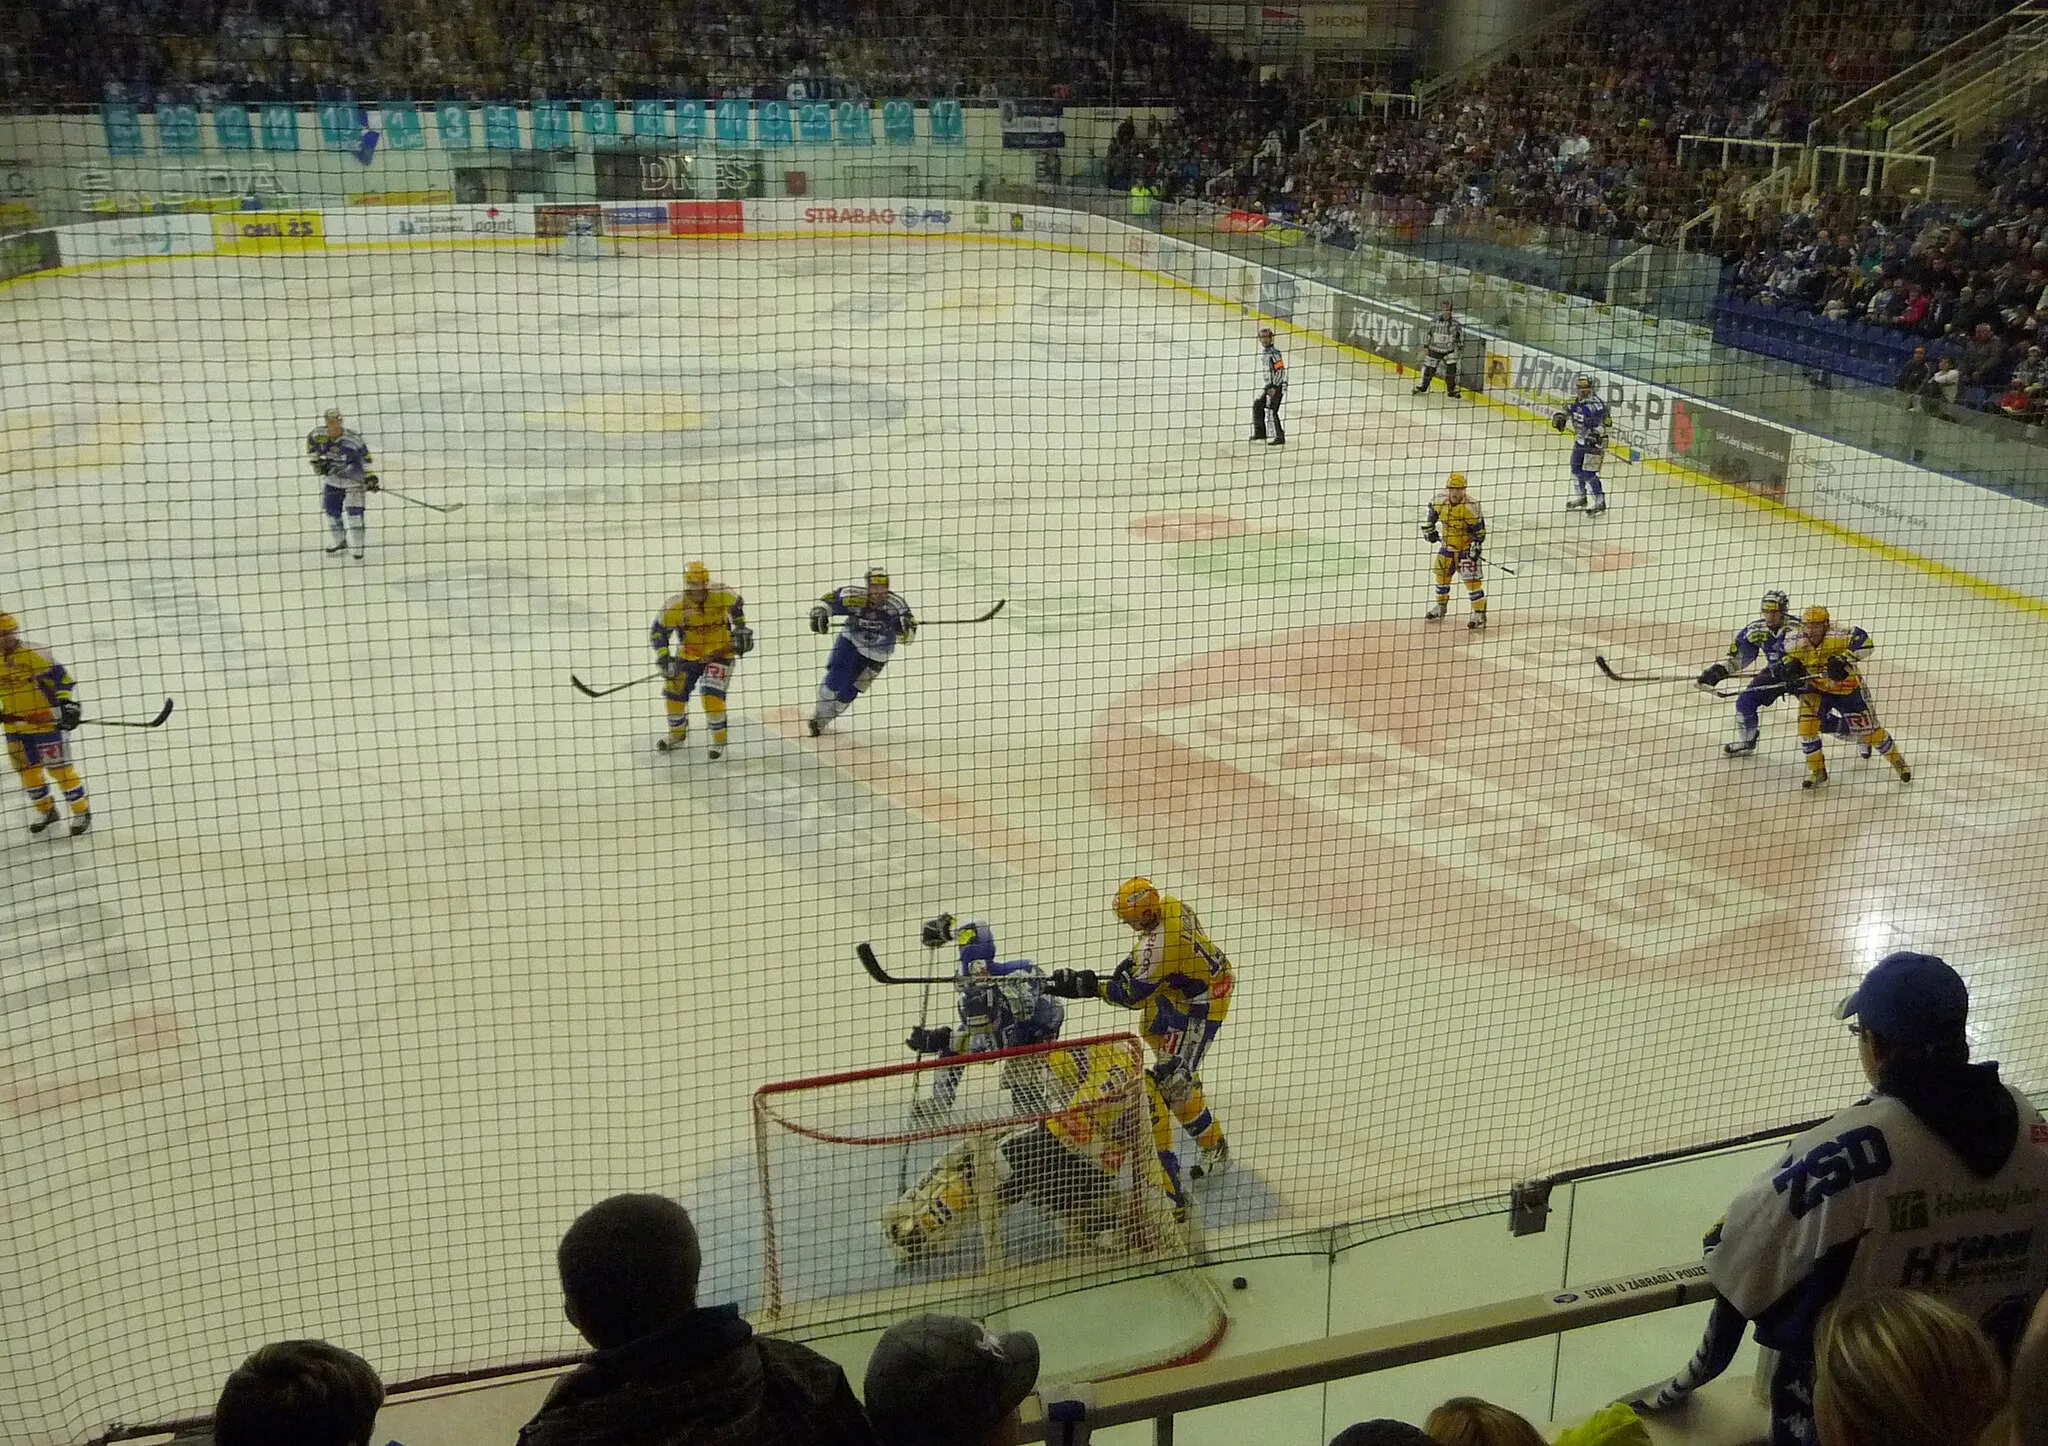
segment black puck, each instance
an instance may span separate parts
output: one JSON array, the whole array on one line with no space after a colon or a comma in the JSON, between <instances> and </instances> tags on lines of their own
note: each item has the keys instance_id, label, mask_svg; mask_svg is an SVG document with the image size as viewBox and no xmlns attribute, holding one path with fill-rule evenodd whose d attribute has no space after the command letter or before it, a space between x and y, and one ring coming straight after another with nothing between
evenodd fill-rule
<instances>
[{"instance_id":1,"label":"black puck","mask_svg":"<svg viewBox=\"0 0 2048 1446\"><path fill-rule=\"evenodd\" d=\"M1248 1289L1248 1281L1246 1277L1242 1276L1233 1277L1231 1284L1233 1290L1242 1291Z\"/></svg>"}]
</instances>

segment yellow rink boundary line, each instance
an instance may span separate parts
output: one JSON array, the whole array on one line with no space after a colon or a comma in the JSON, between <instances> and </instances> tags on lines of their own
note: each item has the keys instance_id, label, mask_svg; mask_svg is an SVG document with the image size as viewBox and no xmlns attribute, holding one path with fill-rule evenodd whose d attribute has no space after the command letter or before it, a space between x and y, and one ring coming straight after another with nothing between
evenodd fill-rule
<instances>
[{"instance_id":1,"label":"yellow rink boundary line","mask_svg":"<svg viewBox=\"0 0 2048 1446\"><path fill-rule=\"evenodd\" d=\"M1179 278L1084 245L1023 235L931 232L886 228L841 230L775 229L695 236L628 236L609 239L636 245L683 242L693 244L803 239L816 241L888 239L1004 246L1088 257L1231 311L1258 315L1291 336L1322 343L1385 370L1405 372L1406 366L1284 318L1274 317ZM2034 616L2048 618L2048 602L1784 503L1729 484L1669 460L1647 458L1636 464L1680 479L1717 496L1794 523L1882 559ZM253 246L245 250L176 252L164 255L115 258L45 269L0 282L0 292L27 282L153 262L218 258L240 260L252 256L303 256L322 251L403 251L485 247L532 246L562 238L449 236L397 241L327 241L302 247ZM1482 406L1537 422L1544 420L1540 413L1479 391L1467 395ZM1263 270L1272 268L1257 260L1214 250L1225 261ZM1765 420L1764 424L1798 436L1803 430ZM1199 244L1144 232L1191 247ZM1710 399L1697 398L1707 406L1723 405Z\"/></svg>"}]
</instances>

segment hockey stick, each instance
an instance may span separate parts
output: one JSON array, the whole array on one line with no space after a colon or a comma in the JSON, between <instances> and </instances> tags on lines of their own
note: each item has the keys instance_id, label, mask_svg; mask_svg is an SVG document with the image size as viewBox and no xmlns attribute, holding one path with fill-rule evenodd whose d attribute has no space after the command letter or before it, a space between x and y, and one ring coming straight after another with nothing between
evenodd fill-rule
<instances>
[{"instance_id":1,"label":"hockey stick","mask_svg":"<svg viewBox=\"0 0 2048 1446\"><path fill-rule=\"evenodd\" d=\"M84 723L115 727L147 729L159 727L170 718L174 710L174 699L166 698L157 714L148 721L133 721L109 719L87 718L80 720Z\"/></svg>"},{"instance_id":2,"label":"hockey stick","mask_svg":"<svg viewBox=\"0 0 2048 1446\"><path fill-rule=\"evenodd\" d=\"M640 686L665 676L662 672L657 672L625 683L602 689L594 688L572 674L571 679L572 685L585 696L593 699L599 698Z\"/></svg>"},{"instance_id":3,"label":"hockey stick","mask_svg":"<svg viewBox=\"0 0 2048 1446\"><path fill-rule=\"evenodd\" d=\"M1663 683L1674 682L1695 682L1697 674L1624 674L1616 671L1602 655L1596 655L1594 660L1600 671L1613 681L1626 683L1641 682Z\"/></svg>"},{"instance_id":4,"label":"hockey stick","mask_svg":"<svg viewBox=\"0 0 2048 1446\"><path fill-rule=\"evenodd\" d=\"M392 497L408 504L444 515L451 514L462 509L465 504L459 503L444 505L437 505L387 487L380 487L379 491L381 495Z\"/></svg>"},{"instance_id":5,"label":"hockey stick","mask_svg":"<svg viewBox=\"0 0 2048 1446\"><path fill-rule=\"evenodd\" d=\"M887 985L924 985L955 982L956 975L903 976L890 974L882 967L869 942L863 941L855 947L857 955L866 972L877 982Z\"/></svg>"},{"instance_id":6,"label":"hockey stick","mask_svg":"<svg viewBox=\"0 0 2048 1446\"><path fill-rule=\"evenodd\" d=\"M138 721L92 718L80 718L80 725L93 724L104 726L145 729L155 728L165 723L174 712L174 700L167 698L158 713L149 721ZM0 714L0 723L16 723L29 721L25 718L17 715Z\"/></svg>"},{"instance_id":7,"label":"hockey stick","mask_svg":"<svg viewBox=\"0 0 2048 1446\"><path fill-rule=\"evenodd\" d=\"M984 623L996 617L1006 605L1008 599L1002 599L981 615L969 618L929 619L921 621L920 626L932 626L963 625Z\"/></svg>"}]
</instances>

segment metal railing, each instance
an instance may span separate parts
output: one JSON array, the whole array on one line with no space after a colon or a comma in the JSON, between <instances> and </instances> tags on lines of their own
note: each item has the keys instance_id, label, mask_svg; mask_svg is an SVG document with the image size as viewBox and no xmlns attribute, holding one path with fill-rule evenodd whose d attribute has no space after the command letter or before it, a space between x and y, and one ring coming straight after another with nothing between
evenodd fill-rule
<instances>
[{"instance_id":1,"label":"metal railing","mask_svg":"<svg viewBox=\"0 0 2048 1446\"><path fill-rule=\"evenodd\" d=\"M1834 108L1817 124L1831 126L1836 137L1865 124L1871 116L1889 113L1903 115L1921 109L1940 92L1939 76L2011 34L2034 26L2048 16L2048 5L2022 4Z\"/></svg>"},{"instance_id":2,"label":"metal railing","mask_svg":"<svg viewBox=\"0 0 2048 1446\"><path fill-rule=\"evenodd\" d=\"M1151 1420L1155 1446L1171 1446L1180 1413L1619 1321L1718 1299L1703 1264L1696 1262L1624 1278L1329 1336L1318 1340L1105 1381L1095 1386L1083 1418L1091 1429ZM1022 1442L1057 1441L1056 1424L1047 1421L1045 1405L1035 1396L1025 1402Z\"/></svg>"}]
</instances>

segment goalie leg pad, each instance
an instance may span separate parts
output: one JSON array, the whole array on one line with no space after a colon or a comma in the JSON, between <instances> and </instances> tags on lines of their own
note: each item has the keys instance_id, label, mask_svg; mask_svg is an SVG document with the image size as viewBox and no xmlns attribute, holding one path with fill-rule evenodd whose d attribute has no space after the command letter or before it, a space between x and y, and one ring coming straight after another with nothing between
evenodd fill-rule
<instances>
[{"instance_id":1,"label":"goalie leg pad","mask_svg":"<svg viewBox=\"0 0 2048 1446\"><path fill-rule=\"evenodd\" d=\"M971 1219L976 1196L971 1145L962 1141L933 1164L920 1181L881 1211L880 1221L889 1244L907 1264L940 1247L962 1231Z\"/></svg>"}]
</instances>

